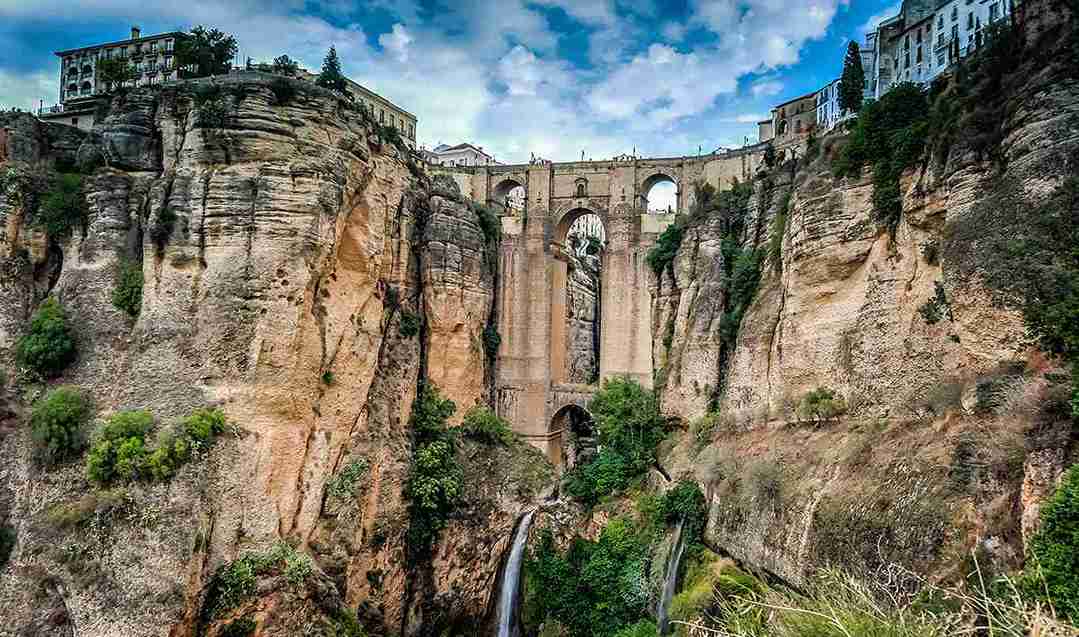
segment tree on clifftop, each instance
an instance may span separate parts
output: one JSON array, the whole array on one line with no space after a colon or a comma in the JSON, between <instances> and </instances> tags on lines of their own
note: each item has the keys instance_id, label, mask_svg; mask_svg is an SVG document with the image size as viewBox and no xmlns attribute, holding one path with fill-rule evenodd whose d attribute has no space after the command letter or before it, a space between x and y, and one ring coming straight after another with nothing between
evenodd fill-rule
<instances>
[{"instance_id":1,"label":"tree on clifftop","mask_svg":"<svg viewBox=\"0 0 1079 637\"><path fill-rule=\"evenodd\" d=\"M348 95L347 87L345 78L342 73L339 59L335 48L332 44L324 60L321 72L315 83L319 86L335 90Z\"/></svg>"},{"instance_id":2,"label":"tree on clifftop","mask_svg":"<svg viewBox=\"0 0 1079 637\"><path fill-rule=\"evenodd\" d=\"M183 77L204 77L228 73L238 49L235 37L231 35L214 28L208 30L201 25L194 28L184 37L177 42L176 49L177 66L181 71Z\"/></svg>"},{"instance_id":3,"label":"tree on clifftop","mask_svg":"<svg viewBox=\"0 0 1079 637\"><path fill-rule=\"evenodd\" d=\"M855 112L860 111L863 101L865 75L861 60L860 49L857 42L851 41L848 46L839 88L839 105L841 110Z\"/></svg>"}]
</instances>

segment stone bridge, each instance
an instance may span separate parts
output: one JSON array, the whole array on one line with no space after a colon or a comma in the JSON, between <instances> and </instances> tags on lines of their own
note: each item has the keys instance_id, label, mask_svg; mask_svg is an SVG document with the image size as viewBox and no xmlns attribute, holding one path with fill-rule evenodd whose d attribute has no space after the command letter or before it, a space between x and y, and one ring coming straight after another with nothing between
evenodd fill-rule
<instances>
[{"instance_id":1,"label":"stone bridge","mask_svg":"<svg viewBox=\"0 0 1079 637\"><path fill-rule=\"evenodd\" d=\"M691 157L468 167L432 167L433 172L451 175L470 199L500 209L502 230L497 316L501 342L497 368L497 411L524 437L560 464L567 411L585 410L598 385L569 385L567 371L567 258L564 244L572 222L586 214L595 213L603 222L607 243L602 253L599 343L599 379L626 376L650 388L653 382L651 316L653 276L645 258L659 236L674 220L674 214L648 214L647 198L650 188L660 182L674 182L679 211L688 211L694 202L693 184L701 180L722 189L753 177L763 160L765 144L727 152ZM524 189L524 209L506 207L507 195L518 186Z\"/></svg>"}]
</instances>

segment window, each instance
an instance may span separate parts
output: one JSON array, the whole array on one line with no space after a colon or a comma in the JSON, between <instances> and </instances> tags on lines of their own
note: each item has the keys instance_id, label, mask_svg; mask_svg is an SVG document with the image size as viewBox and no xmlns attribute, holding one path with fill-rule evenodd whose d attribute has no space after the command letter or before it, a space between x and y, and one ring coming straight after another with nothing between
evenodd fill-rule
<instances>
[{"instance_id":1,"label":"window","mask_svg":"<svg viewBox=\"0 0 1079 637\"><path fill-rule=\"evenodd\" d=\"M938 52L937 55L937 65L943 67L945 62L945 57L943 49L942 51Z\"/></svg>"},{"instance_id":2,"label":"window","mask_svg":"<svg viewBox=\"0 0 1079 637\"><path fill-rule=\"evenodd\" d=\"M802 130L802 123L800 119L796 119L798 120L795 120L795 132L796 134L801 132Z\"/></svg>"},{"instance_id":3,"label":"window","mask_svg":"<svg viewBox=\"0 0 1079 637\"><path fill-rule=\"evenodd\" d=\"M384 124L385 122L385 114L384 110L380 109L380 124Z\"/></svg>"},{"instance_id":4,"label":"window","mask_svg":"<svg viewBox=\"0 0 1079 637\"><path fill-rule=\"evenodd\" d=\"M951 21L953 22L957 22L958 20L958 8L957 6L953 6L951 16Z\"/></svg>"},{"instance_id":5,"label":"window","mask_svg":"<svg viewBox=\"0 0 1079 637\"><path fill-rule=\"evenodd\" d=\"M909 69L909 68L911 64L910 52L908 50L905 54L904 61L904 69Z\"/></svg>"},{"instance_id":6,"label":"window","mask_svg":"<svg viewBox=\"0 0 1079 637\"><path fill-rule=\"evenodd\" d=\"M959 34L959 29L958 25L953 25L951 35L953 40L958 40Z\"/></svg>"},{"instance_id":7,"label":"window","mask_svg":"<svg viewBox=\"0 0 1079 637\"><path fill-rule=\"evenodd\" d=\"M922 31L919 29L916 34L916 42L920 44L922 41Z\"/></svg>"},{"instance_id":8,"label":"window","mask_svg":"<svg viewBox=\"0 0 1079 637\"><path fill-rule=\"evenodd\" d=\"M78 119L79 118L75 117L71 119L71 125L73 126L77 126L78 124Z\"/></svg>"},{"instance_id":9,"label":"window","mask_svg":"<svg viewBox=\"0 0 1079 637\"><path fill-rule=\"evenodd\" d=\"M989 22L991 23L996 21L1000 16L1000 8L998 2L993 2L989 8Z\"/></svg>"},{"instance_id":10,"label":"window","mask_svg":"<svg viewBox=\"0 0 1079 637\"><path fill-rule=\"evenodd\" d=\"M973 30L974 28L974 15L973 11L968 13L967 28L969 30Z\"/></svg>"},{"instance_id":11,"label":"window","mask_svg":"<svg viewBox=\"0 0 1079 637\"><path fill-rule=\"evenodd\" d=\"M582 182L578 182L576 185L576 197L581 198L586 197L586 183Z\"/></svg>"},{"instance_id":12,"label":"window","mask_svg":"<svg viewBox=\"0 0 1079 637\"><path fill-rule=\"evenodd\" d=\"M938 30L943 31L945 23L943 14L941 14L938 18Z\"/></svg>"},{"instance_id":13,"label":"window","mask_svg":"<svg viewBox=\"0 0 1079 637\"><path fill-rule=\"evenodd\" d=\"M917 53L916 62L920 65L923 61L923 51L922 47L918 46Z\"/></svg>"}]
</instances>

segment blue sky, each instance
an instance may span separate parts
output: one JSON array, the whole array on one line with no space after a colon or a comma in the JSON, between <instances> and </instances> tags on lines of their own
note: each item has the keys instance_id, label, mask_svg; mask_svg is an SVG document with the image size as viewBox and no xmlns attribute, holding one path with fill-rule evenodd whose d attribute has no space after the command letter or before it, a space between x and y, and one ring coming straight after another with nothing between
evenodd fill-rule
<instances>
[{"instance_id":1,"label":"blue sky","mask_svg":"<svg viewBox=\"0 0 1079 637\"><path fill-rule=\"evenodd\" d=\"M689 154L756 139L755 123L777 102L815 90L840 73L847 40L861 37L868 23L895 12L895 0L377 0L312 2L305 0L185 0L163 3L129 0L0 0L0 107L30 107L56 101L58 63L52 51L125 38L133 22L146 33L211 25L236 34L243 57L267 61L284 52L316 70L328 46L335 43L347 74L417 115L420 144L471 142L483 146L504 161L526 161L532 154L554 160L599 159L633 151L650 156Z\"/></svg>"}]
</instances>

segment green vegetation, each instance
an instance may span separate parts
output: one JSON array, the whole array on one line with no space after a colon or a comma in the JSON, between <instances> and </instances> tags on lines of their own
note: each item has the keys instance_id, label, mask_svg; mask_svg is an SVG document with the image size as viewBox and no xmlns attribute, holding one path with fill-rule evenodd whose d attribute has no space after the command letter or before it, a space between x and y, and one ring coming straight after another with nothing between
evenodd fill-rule
<instances>
[{"instance_id":1,"label":"green vegetation","mask_svg":"<svg viewBox=\"0 0 1079 637\"><path fill-rule=\"evenodd\" d=\"M30 421L32 436L36 449L36 455L41 463L46 466L54 466L79 454L84 447L83 428L90 415L91 409L88 401L84 395L75 388L63 386L51 390L33 405Z\"/></svg>"},{"instance_id":2,"label":"green vegetation","mask_svg":"<svg viewBox=\"0 0 1079 637\"><path fill-rule=\"evenodd\" d=\"M776 274L782 274L782 244L786 229L791 198L791 194L788 190L781 199L779 208L776 215L773 219L770 230L768 247L767 252L767 259Z\"/></svg>"},{"instance_id":3,"label":"green vegetation","mask_svg":"<svg viewBox=\"0 0 1079 637\"><path fill-rule=\"evenodd\" d=\"M642 620L637 623L624 628L615 633L615 637L656 637L658 634L658 629L655 623L650 620Z\"/></svg>"},{"instance_id":4,"label":"green vegetation","mask_svg":"<svg viewBox=\"0 0 1079 637\"><path fill-rule=\"evenodd\" d=\"M450 400L442 398L437 388L426 382L420 389L413 405L411 421L414 443L414 451L405 493L409 501L410 526L408 532L408 549L413 562L426 555L435 539L446 525L448 518L459 502L463 487L463 472L455 456L456 442L454 432L448 429L446 423L456 410L455 404Z\"/></svg>"},{"instance_id":5,"label":"green vegetation","mask_svg":"<svg viewBox=\"0 0 1079 637\"><path fill-rule=\"evenodd\" d=\"M274 58L272 68L273 72L279 74L291 77L295 76L298 72L299 68L299 64L293 60L286 54Z\"/></svg>"},{"instance_id":6,"label":"green vegetation","mask_svg":"<svg viewBox=\"0 0 1079 637\"><path fill-rule=\"evenodd\" d=\"M515 436L508 422L498 416L485 406L477 405L467 412L460 427L465 436L482 442L489 445L509 445L514 442Z\"/></svg>"},{"instance_id":7,"label":"green vegetation","mask_svg":"<svg viewBox=\"0 0 1079 637\"><path fill-rule=\"evenodd\" d=\"M1032 597L1049 603L1056 611L1074 624L1079 625L1079 579L1076 575L1079 571L1079 464L1071 466L1057 492L1042 508L1042 526L1030 545L1030 555L1033 561L1032 574L1028 576L1025 588Z\"/></svg>"},{"instance_id":8,"label":"green vegetation","mask_svg":"<svg viewBox=\"0 0 1079 637\"><path fill-rule=\"evenodd\" d=\"M751 496L760 509L777 506L783 495L784 489L784 477L782 467L773 458L762 458L749 465L746 472L745 481Z\"/></svg>"},{"instance_id":9,"label":"green vegetation","mask_svg":"<svg viewBox=\"0 0 1079 637\"><path fill-rule=\"evenodd\" d=\"M256 622L248 618L240 618L229 623L217 634L223 637L248 637L253 634L257 626Z\"/></svg>"},{"instance_id":10,"label":"green vegetation","mask_svg":"<svg viewBox=\"0 0 1079 637\"><path fill-rule=\"evenodd\" d=\"M141 306L144 280L141 262L124 260L120 264L120 270L118 279L112 292L112 304L132 317L136 317L139 313Z\"/></svg>"},{"instance_id":11,"label":"green vegetation","mask_svg":"<svg viewBox=\"0 0 1079 637\"><path fill-rule=\"evenodd\" d=\"M290 586L301 586L313 572L312 562L309 557L283 542L278 542L268 551L260 553L256 552L247 553L235 560L219 567L210 583L203 609L203 620L219 619L254 596L257 591L259 577L274 575L281 575Z\"/></svg>"},{"instance_id":12,"label":"green vegetation","mask_svg":"<svg viewBox=\"0 0 1079 637\"><path fill-rule=\"evenodd\" d=\"M43 228L51 238L62 239L69 237L76 226L85 224L87 209L86 201L82 191L83 179L81 175L72 173L60 173L45 193L36 214L33 219L33 224Z\"/></svg>"},{"instance_id":13,"label":"green vegetation","mask_svg":"<svg viewBox=\"0 0 1079 637\"><path fill-rule=\"evenodd\" d=\"M270 89L273 95L273 104L279 106L283 106L287 105L293 101L297 93L296 85L291 80L284 78L274 78L270 83Z\"/></svg>"},{"instance_id":14,"label":"green vegetation","mask_svg":"<svg viewBox=\"0 0 1079 637\"><path fill-rule=\"evenodd\" d=\"M927 324L933 325L939 322L944 318L948 318L948 320L953 320L949 305L942 281L934 281L935 295L918 308L919 313Z\"/></svg>"},{"instance_id":15,"label":"green vegetation","mask_svg":"<svg viewBox=\"0 0 1079 637\"><path fill-rule=\"evenodd\" d=\"M175 430L163 431L153 446L148 445L148 435L154 424L153 416L148 411L121 411L112 415L98 434L87 458L86 470L89 480L99 484L106 484L116 481L154 480L164 481L170 479L181 466L191 459L194 454L212 445L215 437L227 430L227 421L223 413L216 409L199 409L184 419Z\"/></svg>"},{"instance_id":16,"label":"green vegetation","mask_svg":"<svg viewBox=\"0 0 1079 637\"><path fill-rule=\"evenodd\" d=\"M592 461L578 465L566 474L565 490L569 495L589 505L594 504L601 498L625 489L634 480L645 474L655 461L657 447L666 435L664 419L660 416L655 396L634 380L616 378L607 380L588 406L596 424L600 451Z\"/></svg>"},{"instance_id":17,"label":"green vegetation","mask_svg":"<svg viewBox=\"0 0 1079 637\"><path fill-rule=\"evenodd\" d=\"M335 374L331 370L327 370L322 373L321 378L322 383L327 386L332 386L335 381Z\"/></svg>"},{"instance_id":18,"label":"green vegetation","mask_svg":"<svg viewBox=\"0 0 1079 637\"><path fill-rule=\"evenodd\" d=\"M405 338L413 338L419 334L421 326L420 316L402 308L400 316L399 327L399 334Z\"/></svg>"},{"instance_id":19,"label":"green vegetation","mask_svg":"<svg viewBox=\"0 0 1079 637\"><path fill-rule=\"evenodd\" d=\"M3 569L7 564L14 549L17 539L15 530L7 524L0 524L0 569Z\"/></svg>"},{"instance_id":20,"label":"green vegetation","mask_svg":"<svg viewBox=\"0 0 1079 637\"><path fill-rule=\"evenodd\" d=\"M342 71L339 58L335 48L332 44L324 60L320 75L316 80L316 85L326 88L348 95L347 83Z\"/></svg>"},{"instance_id":21,"label":"green vegetation","mask_svg":"<svg viewBox=\"0 0 1079 637\"><path fill-rule=\"evenodd\" d=\"M811 419L819 422L834 419L846 413L847 409L846 403L842 397L836 395L834 391L826 387L820 387L807 393L801 400L797 409L799 417L805 420Z\"/></svg>"},{"instance_id":22,"label":"green vegetation","mask_svg":"<svg viewBox=\"0 0 1079 637\"><path fill-rule=\"evenodd\" d=\"M57 376L75 360L77 353L75 341L70 331L62 308L56 299L50 297L40 306L31 319L29 329L16 343L16 357L18 364L45 378L52 378Z\"/></svg>"},{"instance_id":23,"label":"green vegetation","mask_svg":"<svg viewBox=\"0 0 1079 637\"><path fill-rule=\"evenodd\" d=\"M527 556L524 568L525 596L522 613L526 626L535 627L544 622L557 621L574 637L611 636L645 618L650 608L650 596L647 579L647 561L652 537L650 527L622 517L610 520L595 542L576 538L563 556L557 551L550 529L541 530L538 545Z\"/></svg>"},{"instance_id":24,"label":"green vegetation","mask_svg":"<svg viewBox=\"0 0 1079 637\"><path fill-rule=\"evenodd\" d=\"M228 122L229 108L226 97L222 94L220 85L214 84L201 84L196 87L194 97L195 104L197 109L195 121L198 127L206 129L218 129L225 128Z\"/></svg>"},{"instance_id":25,"label":"green vegetation","mask_svg":"<svg viewBox=\"0 0 1079 637\"><path fill-rule=\"evenodd\" d=\"M501 337L495 325L490 324L485 327L483 334L483 340L485 352L487 356L493 359L497 354L501 344Z\"/></svg>"},{"instance_id":26,"label":"green vegetation","mask_svg":"<svg viewBox=\"0 0 1079 637\"><path fill-rule=\"evenodd\" d=\"M857 42L851 40L848 45L848 49L844 60L844 64L839 87L839 106L842 111L858 112L862 107L864 93L865 75L861 59L860 48Z\"/></svg>"},{"instance_id":27,"label":"green vegetation","mask_svg":"<svg viewBox=\"0 0 1079 637\"><path fill-rule=\"evenodd\" d=\"M98 82L103 82L110 92L114 92L122 89L124 85L136 79L136 70L126 58L116 58L103 58L98 60L96 65L98 78Z\"/></svg>"},{"instance_id":28,"label":"green vegetation","mask_svg":"<svg viewBox=\"0 0 1079 637\"><path fill-rule=\"evenodd\" d=\"M45 517L50 524L57 529L64 530L86 526L93 522L99 526L105 526L108 522L116 520L130 511L133 499L125 489L105 489L88 493L76 500L57 504L47 509Z\"/></svg>"},{"instance_id":29,"label":"green vegetation","mask_svg":"<svg viewBox=\"0 0 1079 637\"><path fill-rule=\"evenodd\" d=\"M185 37L178 40L176 46L176 64L181 76L185 78L207 77L213 75L227 74L231 68L231 61L235 58L238 48L234 37L215 28L207 29L200 25L192 29Z\"/></svg>"},{"instance_id":30,"label":"green vegetation","mask_svg":"<svg viewBox=\"0 0 1079 637\"><path fill-rule=\"evenodd\" d=\"M707 519L707 511L704 495L696 483L688 480L682 480L664 496L662 507L663 515L667 525L683 521L683 532L687 545L695 543L701 540Z\"/></svg>"},{"instance_id":31,"label":"green vegetation","mask_svg":"<svg viewBox=\"0 0 1079 637\"><path fill-rule=\"evenodd\" d=\"M1079 178L1071 176L1041 203L1031 203L1015 180L1005 177L996 182L995 188L966 214L946 226L945 252L955 256L955 274L961 282L977 276L994 292L995 302L1022 310L1027 329L1046 353L1060 357L1072 369L1073 415L1079 419L1079 321L1074 320L1079 314Z\"/></svg>"},{"instance_id":32,"label":"green vegetation","mask_svg":"<svg viewBox=\"0 0 1079 637\"><path fill-rule=\"evenodd\" d=\"M649 252L646 258L647 262L657 277L671 265L684 237L686 226L680 215L658 238L656 244Z\"/></svg>"},{"instance_id":33,"label":"green vegetation","mask_svg":"<svg viewBox=\"0 0 1079 637\"><path fill-rule=\"evenodd\" d=\"M724 278L724 295L727 307L720 322L720 336L723 343L732 350L736 345L742 320L756 294L759 284L764 253L760 250L742 247L738 241L729 235L720 245L725 258L724 262L727 267L728 276Z\"/></svg>"},{"instance_id":34,"label":"green vegetation","mask_svg":"<svg viewBox=\"0 0 1079 637\"><path fill-rule=\"evenodd\" d=\"M336 475L328 482L326 490L327 495L334 498L343 499L351 498L354 494L356 485L361 477L366 473L369 467L368 462L362 458L357 458L349 463Z\"/></svg>"},{"instance_id":35,"label":"green vegetation","mask_svg":"<svg viewBox=\"0 0 1079 637\"><path fill-rule=\"evenodd\" d=\"M835 176L858 177L867 164L873 171L873 196L874 216L879 225L894 234L899 222L902 209L899 181L902 172L920 161L928 128L928 99L926 94L917 84L903 83L889 91L879 101L871 102L862 108L850 137L850 141L834 165Z\"/></svg>"}]
</instances>

